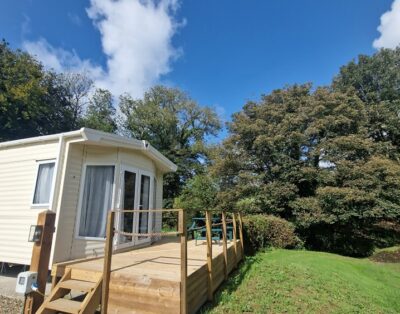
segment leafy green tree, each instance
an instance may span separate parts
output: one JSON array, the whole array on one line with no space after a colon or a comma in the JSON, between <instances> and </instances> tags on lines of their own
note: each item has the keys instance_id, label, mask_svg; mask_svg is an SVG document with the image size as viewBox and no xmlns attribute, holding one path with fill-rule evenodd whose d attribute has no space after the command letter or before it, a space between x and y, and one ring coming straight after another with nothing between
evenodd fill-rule
<instances>
[{"instance_id":1,"label":"leafy green tree","mask_svg":"<svg viewBox=\"0 0 400 314\"><path fill-rule=\"evenodd\" d=\"M120 98L120 107L123 118L123 127L130 136L140 139L147 140L167 157L179 166L176 173L168 174L165 178L164 190L165 206L169 207L173 205L173 200L180 192L182 187L188 179L198 173L202 173L206 162L208 158L207 151L206 138L217 134L220 128L220 122L214 110L207 107L201 107L186 94L178 89L156 86L147 91L142 99L132 99L129 95L125 95Z\"/></svg>"},{"instance_id":2,"label":"leafy green tree","mask_svg":"<svg viewBox=\"0 0 400 314\"><path fill-rule=\"evenodd\" d=\"M116 111L113 105L113 101L112 94L107 90L101 89L97 89L93 95L89 99L89 104L86 112L81 122L82 126L83 126L106 132L113 133L117 131L117 125L116 121L115 116Z\"/></svg>"},{"instance_id":3,"label":"leafy green tree","mask_svg":"<svg viewBox=\"0 0 400 314\"><path fill-rule=\"evenodd\" d=\"M28 54L18 50L12 51L6 42L2 41L0 44L0 141L15 139L41 134L41 127L46 120L46 115L48 111L48 105L42 103L42 98L46 92L46 88L43 84L44 74L41 64L39 63Z\"/></svg>"},{"instance_id":4,"label":"leafy green tree","mask_svg":"<svg viewBox=\"0 0 400 314\"><path fill-rule=\"evenodd\" d=\"M69 116L71 121L72 128L75 129L79 128L82 122L84 112L86 107L89 103L89 95L93 88L94 87L93 82L86 73L82 73L66 72L58 75L58 86L64 90L64 95L67 101L68 105Z\"/></svg>"},{"instance_id":5,"label":"leafy green tree","mask_svg":"<svg viewBox=\"0 0 400 314\"><path fill-rule=\"evenodd\" d=\"M221 206L235 207L250 212L261 212L277 215L294 222L309 248L334 251L352 255L367 255L374 244L374 236L378 231L377 224L384 222L398 222L400 217L400 201L395 190L399 187L396 178L399 165L397 160L398 156L396 149L390 142L375 141L370 135L369 107L353 92L332 91L326 88L319 88L313 91L311 85L298 85L275 91L262 97L260 102L248 102L241 112L235 114L232 121L229 125L230 135L225 141L212 167L214 174L218 177L221 190L219 197Z\"/></svg>"},{"instance_id":6,"label":"leafy green tree","mask_svg":"<svg viewBox=\"0 0 400 314\"><path fill-rule=\"evenodd\" d=\"M78 121L81 117L77 116L76 106L72 96L77 90L69 87L65 82L65 75L57 74L51 71L45 71L40 63L34 58L28 54L19 50L12 50L6 42L2 41L0 44L0 141L10 140L68 131L73 130L79 127Z\"/></svg>"},{"instance_id":7,"label":"leafy green tree","mask_svg":"<svg viewBox=\"0 0 400 314\"><path fill-rule=\"evenodd\" d=\"M376 141L386 141L391 143L396 147L398 152L400 152L400 128L398 127L400 122L400 47L393 49L383 49L371 56L364 55L360 55L357 61L352 61L340 69L340 73L334 78L332 86L335 90L345 92L353 90L368 107L368 130L371 137Z\"/></svg>"},{"instance_id":8,"label":"leafy green tree","mask_svg":"<svg viewBox=\"0 0 400 314\"><path fill-rule=\"evenodd\" d=\"M209 175L205 174L201 174L195 176L187 181L180 194L179 197L175 198L174 203L174 208L183 208L193 213L216 208L217 204L217 200L218 186L216 181Z\"/></svg>"},{"instance_id":9,"label":"leafy green tree","mask_svg":"<svg viewBox=\"0 0 400 314\"><path fill-rule=\"evenodd\" d=\"M346 65L341 67L339 75L334 78L333 83L334 89L345 92L351 88L355 90L357 94L363 102L370 104L378 103L382 101L394 101L398 102L400 98L400 47L393 49L381 49L372 56L364 55L359 55L357 61L353 60Z\"/></svg>"}]
</instances>

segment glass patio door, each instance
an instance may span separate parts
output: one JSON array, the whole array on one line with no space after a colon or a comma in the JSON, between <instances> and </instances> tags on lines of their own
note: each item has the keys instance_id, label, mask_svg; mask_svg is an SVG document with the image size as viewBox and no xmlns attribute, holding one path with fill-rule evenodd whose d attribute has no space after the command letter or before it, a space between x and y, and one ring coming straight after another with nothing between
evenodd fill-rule
<instances>
[{"instance_id":1,"label":"glass patio door","mask_svg":"<svg viewBox=\"0 0 400 314\"><path fill-rule=\"evenodd\" d=\"M152 175L145 171L129 167L122 167L121 176L121 185L119 208L126 210L138 209L141 210L153 208L153 199L150 197L153 193ZM146 234L151 232L152 220L152 216L147 212L137 212L133 213L120 213L118 222L119 230L128 233L142 233ZM146 235L140 236L120 235L118 238L118 248L122 248L145 243L150 241L150 237Z\"/></svg>"}]
</instances>

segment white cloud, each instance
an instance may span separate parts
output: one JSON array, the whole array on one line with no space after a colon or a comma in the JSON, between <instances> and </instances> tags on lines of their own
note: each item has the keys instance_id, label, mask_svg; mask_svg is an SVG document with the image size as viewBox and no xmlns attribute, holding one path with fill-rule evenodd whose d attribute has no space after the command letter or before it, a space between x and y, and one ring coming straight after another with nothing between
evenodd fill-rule
<instances>
[{"instance_id":1,"label":"white cloud","mask_svg":"<svg viewBox=\"0 0 400 314\"><path fill-rule=\"evenodd\" d=\"M374 40L373 45L376 48L396 48L400 43L400 0L395 0L392 4L391 9L383 14L380 19L380 24L377 30L381 33L380 37Z\"/></svg>"},{"instance_id":2,"label":"white cloud","mask_svg":"<svg viewBox=\"0 0 400 314\"><path fill-rule=\"evenodd\" d=\"M55 48L48 43L44 38L41 38L37 41L23 41L23 48L36 57L48 68L53 69L58 72L85 72L95 81L102 79L105 75L105 73L101 67L92 64L90 60L81 60L75 51L70 52L61 48Z\"/></svg>"},{"instance_id":3,"label":"white cloud","mask_svg":"<svg viewBox=\"0 0 400 314\"><path fill-rule=\"evenodd\" d=\"M91 0L91 4L87 11L88 16L92 19L95 26L100 32L103 51L107 59L106 69L93 64L90 60L82 60L75 51L69 51L51 46L44 38L35 42L27 41L23 42L23 48L37 56L44 65L57 71L84 71L89 73L97 86L109 89L115 96L125 92L129 93L134 97L141 97L144 91L159 81L162 75L167 74L171 69L171 62L180 56L180 50L172 46L172 38L181 25L176 19L175 13L178 7L178 0Z\"/></svg>"}]
</instances>

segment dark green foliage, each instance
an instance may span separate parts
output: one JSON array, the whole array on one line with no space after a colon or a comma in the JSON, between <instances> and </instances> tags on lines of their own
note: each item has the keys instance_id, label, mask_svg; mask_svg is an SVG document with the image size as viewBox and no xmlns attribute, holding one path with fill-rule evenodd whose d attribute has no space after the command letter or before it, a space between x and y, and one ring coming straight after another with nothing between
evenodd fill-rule
<instances>
[{"instance_id":1,"label":"dark green foliage","mask_svg":"<svg viewBox=\"0 0 400 314\"><path fill-rule=\"evenodd\" d=\"M15 51L11 50L7 43L4 41L0 43L0 141L16 139L70 130L70 117L64 89L58 83L58 78L56 74L44 71L41 64L28 54L18 50Z\"/></svg>"},{"instance_id":2,"label":"dark green foliage","mask_svg":"<svg viewBox=\"0 0 400 314\"><path fill-rule=\"evenodd\" d=\"M185 185L182 190L181 194L175 199L174 204L174 208L183 208L191 212L196 212L213 209L217 207L217 200L218 186L215 180L208 175L201 174L195 176L187 181Z\"/></svg>"},{"instance_id":3,"label":"dark green foliage","mask_svg":"<svg viewBox=\"0 0 400 314\"><path fill-rule=\"evenodd\" d=\"M17 50L12 50L4 40L0 44L0 141L10 140L69 131L79 129L82 125L110 132L116 131L116 123L114 119L115 110L112 105L111 94L105 90L98 91L90 98L90 92L93 86L92 82L85 74L77 73L56 73L44 70L42 66L35 58L24 52ZM89 104L86 117L85 113L87 104Z\"/></svg>"},{"instance_id":4,"label":"dark green foliage","mask_svg":"<svg viewBox=\"0 0 400 314\"><path fill-rule=\"evenodd\" d=\"M155 86L145 93L143 99L134 100L128 95L122 96L120 100L120 107L124 118L123 127L130 136L148 141L168 158L178 165L178 171L164 176L164 196L165 202L164 206L171 207L174 199L180 192L185 182L196 174L204 172L205 162L208 158L205 140L207 136L216 135L220 128L220 122L214 110L206 107L201 107L180 90L161 86Z\"/></svg>"},{"instance_id":5,"label":"dark green foliage","mask_svg":"<svg viewBox=\"0 0 400 314\"><path fill-rule=\"evenodd\" d=\"M244 226L244 230L245 249L250 253L254 253L259 249L271 247L278 248L297 248L301 247L302 243L296 235L294 231L294 225L283 219L275 216L258 214L259 215L246 215L243 220Z\"/></svg>"},{"instance_id":6,"label":"dark green foliage","mask_svg":"<svg viewBox=\"0 0 400 314\"><path fill-rule=\"evenodd\" d=\"M273 214L292 221L309 248L357 256L370 254L377 241L378 233L383 234L377 226L384 221L398 223L400 216L400 200L398 192L400 185L400 166L398 162L398 149L392 141L379 141L372 137L370 128L371 106L363 102L354 91L341 92L323 88L312 90L310 85L296 85L264 95L259 103L250 102L245 105L242 111L234 115L230 128L231 135L224 143L213 166L214 174L220 179L221 191L218 196L224 205L251 212ZM373 110L381 110L375 106Z\"/></svg>"},{"instance_id":7,"label":"dark green foliage","mask_svg":"<svg viewBox=\"0 0 400 314\"><path fill-rule=\"evenodd\" d=\"M112 94L107 90L101 89L97 89L89 100L89 104L85 115L81 122L82 127L83 126L102 131L112 133L116 132L117 128L115 117L115 113L116 111L113 105Z\"/></svg>"},{"instance_id":8,"label":"dark green foliage","mask_svg":"<svg viewBox=\"0 0 400 314\"><path fill-rule=\"evenodd\" d=\"M400 110L400 47L393 49L383 49L371 56L360 55L357 61L353 61L340 69L339 75L335 77L332 85L335 90L345 92L351 90L355 91L362 101L368 105L368 131L371 137L377 141L387 141L394 144L399 152L400 142L400 130L399 126L400 118L399 114Z\"/></svg>"}]
</instances>

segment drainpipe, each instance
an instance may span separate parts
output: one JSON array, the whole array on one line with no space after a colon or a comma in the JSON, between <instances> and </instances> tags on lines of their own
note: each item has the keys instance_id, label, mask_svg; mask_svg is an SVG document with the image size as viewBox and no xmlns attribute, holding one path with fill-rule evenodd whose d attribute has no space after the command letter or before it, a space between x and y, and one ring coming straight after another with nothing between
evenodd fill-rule
<instances>
[{"instance_id":1,"label":"drainpipe","mask_svg":"<svg viewBox=\"0 0 400 314\"><path fill-rule=\"evenodd\" d=\"M53 242L51 247L51 251L49 264L50 268L53 263L55 244L57 239L58 225L60 212L57 209L57 205L60 193L60 188L61 172L64 159L65 143L65 135L61 134L59 139L59 143L54 175L53 184L53 188L52 199L50 203L50 210L56 213L55 222L55 233L53 236Z\"/></svg>"}]
</instances>

